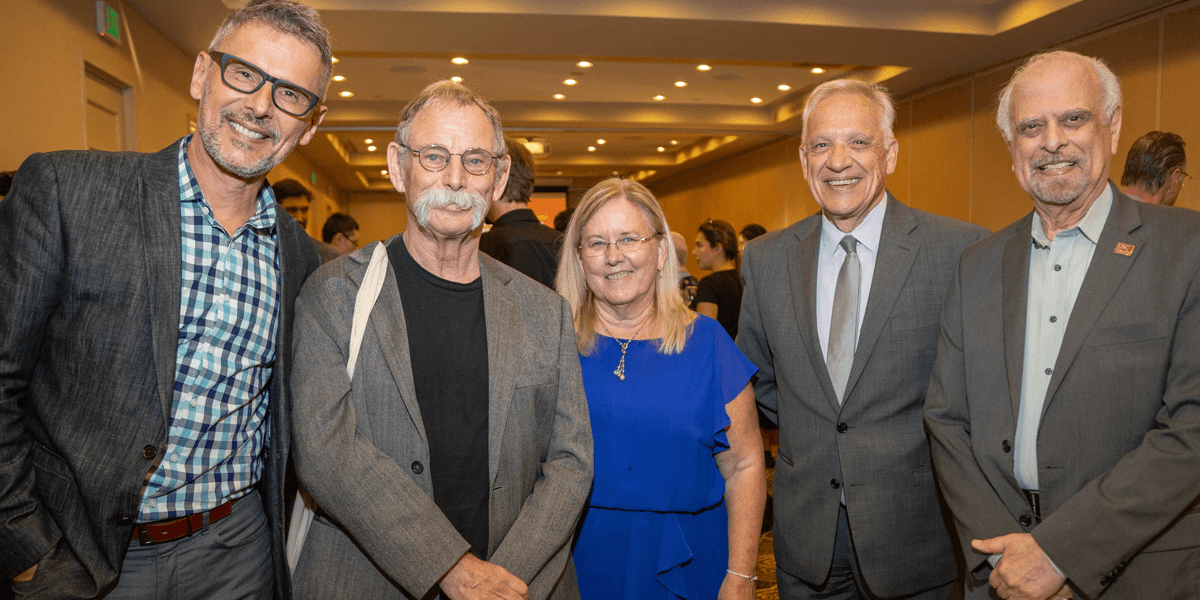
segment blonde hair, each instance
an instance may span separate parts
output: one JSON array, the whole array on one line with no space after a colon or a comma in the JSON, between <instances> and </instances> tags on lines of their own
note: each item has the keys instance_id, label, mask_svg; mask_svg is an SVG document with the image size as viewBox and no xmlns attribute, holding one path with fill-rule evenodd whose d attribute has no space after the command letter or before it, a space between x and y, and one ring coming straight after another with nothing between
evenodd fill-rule
<instances>
[{"instance_id":1,"label":"blonde hair","mask_svg":"<svg viewBox=\"0 0 1200 600\"><path fill-rule=\"evenodd\" d=\"M634 181L611 177L598 183L585 194L574 212L566 230L558 270L556 290L566 298L572 309L575 323L577 344L580 354L587 356L594 350L596 339L595 324L596 320L595 297L587 285L579 252L582 229L601 207L613 200L624 199L638 208L657 238L664 238L670 231L665 215L653 194L644 186ZM657 352L664 354L676 354L682 352L686 344L694 316L683 302L679 292L679 273L677 260L666 260L658 275L654 292L654 317L663 333Z\"/></svg>"}]
</instances>

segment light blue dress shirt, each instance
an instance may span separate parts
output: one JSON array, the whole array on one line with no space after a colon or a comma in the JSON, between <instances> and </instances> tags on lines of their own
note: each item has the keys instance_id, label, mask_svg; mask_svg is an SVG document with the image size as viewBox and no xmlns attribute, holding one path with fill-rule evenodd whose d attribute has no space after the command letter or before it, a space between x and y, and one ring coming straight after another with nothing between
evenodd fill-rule
<instances>
[{"instance_id":1,"label":"light blue dress shirt","mask_svg":"<svg viewBox=\"0 0 1200 600\"><path fill-rule=\"evenodd\" d=\"M837 277L846 256L845 250L841 248L840 242L847 233L841 231L823 214L818 257L816 296L816 320L822 356L828 356L828 347ZM887 204L886 195L868 214L850 234L858 241L856 251L859 257L861 272L861 278L856 336L856 346L870 292L881 236L882 226Z\"/></svg>"}]
</instances>

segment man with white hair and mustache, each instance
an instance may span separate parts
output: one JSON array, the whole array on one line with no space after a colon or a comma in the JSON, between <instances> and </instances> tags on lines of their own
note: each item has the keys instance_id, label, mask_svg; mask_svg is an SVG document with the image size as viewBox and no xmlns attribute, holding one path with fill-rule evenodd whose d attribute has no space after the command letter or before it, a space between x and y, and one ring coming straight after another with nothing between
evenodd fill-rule
<instances>
[{"instance_id":1,"label":"man with white hair and mustache","mask_svg":"<svg viewBox=\"0 0 1200 600\"><path fill-rule=\"evenodd\" d=\"M480 252L476 230L506 185L509 165L499 118L494 109L461 85L443 81L430 86L403 111L395 141L387 149L392 183L408 197L408 229L383 243L372 244L326 266L308 280L296 304L295 449L297 474L318 508L293 574L296 598L425 598L440 591L445 598L579 598L569 545L592 478L592 443L570 308L556 293ZM371 315L361 337L355 339L353 322Z\"/></svg>"},{"instance_id":2,"label":"man with white hair and mustache","mask_svg":"<svg viewBox=\"0 0 1200 600\"><path fill-rule=\"evenodd\" d=\"M1033 212L964 251L943 312L937 357L926 401L926 419L940 488L952 512L968 571L967 597L1148 599L1200 597L1200 235L1200 216L1191 211L1135 202L1107 180L1122 124L1122 99L1118 79L1101 60L1060 50L1034 56L1014 74L1000 96L997 122L1009 147L1017 180L1033 200Z\"/></svg>"}]
</instances>

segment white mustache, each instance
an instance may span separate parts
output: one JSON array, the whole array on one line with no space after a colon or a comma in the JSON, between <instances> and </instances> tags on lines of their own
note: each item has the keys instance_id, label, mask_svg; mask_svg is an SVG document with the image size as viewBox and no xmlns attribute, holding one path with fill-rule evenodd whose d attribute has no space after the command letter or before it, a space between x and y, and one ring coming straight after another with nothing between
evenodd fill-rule
<instances>
[{"instance_id":1,"label":"white mustache","mask_svg":"<svg viewBox=\"0 0 1200 600\"><path fill-rule=\"evenodd\" d=\"M451 208L473 211L472 230L481 225L488 208L487 203L480 194L466 190L450 190L443 188L431 188L422 193L414 206L414 212L418 222L423 227L428 227L432 211L436 208Z\"/></svg>"}]
</instances>

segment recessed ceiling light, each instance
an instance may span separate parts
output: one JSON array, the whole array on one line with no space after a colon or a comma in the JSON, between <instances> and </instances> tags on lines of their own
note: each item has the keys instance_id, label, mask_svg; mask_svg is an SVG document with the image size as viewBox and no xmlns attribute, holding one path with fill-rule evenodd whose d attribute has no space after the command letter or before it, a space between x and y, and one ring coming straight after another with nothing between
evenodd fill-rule
<instances>
[{"instance_id":1,"label":"recessed ceiling light","mask_svg":"<svg viewBox=\"0 0 1200 600\"><path fill-rule=\"evenodd\" d=\"M386 170L381 170L381 175L386 176L388 175L388 171Z\"/></svg>"},{"instance_id":2,"label":"recessed ceiling light","mask_svg":"<svg viewBox=\"0 0 1200 600\"><path fill-rule=\"evenodd\" d=\"M677 145L678 143L678 141L676 140L671 140L670 143L672 145Z\"/></svg>"},{"instance_id":3,"label":"recessed ceiling light","mask_svg":"<svg viewBox=\"0 0 1200 600\"><path fill-rule=\"evenodd\" d=\"M665 96L661 95L657 95L653 97L653 100L657 101L661 101L665 100Z\"/></svg>"},{"instance_id":4,"label":"recessed ceiling light","mask_svg":"<svg viewBox=\"0 0 1200 600\"><path fill-rule=\"evenodd\" d=\"M572 85L576 85L577 81L574 79L567 79L563 81L564 84L569 86Z\"/></svg>"},{"instance_id":5,"label":"recessed ceiling light","mask_svg":"<svg viewBox=\"0 0 1200 600\"><path fill-rule=\"evenodd\" d=\"M602 139L597 139L596 143L602 145L606 143L606 140Z\"/></svg>"},{"instance_id":6,"label":"recessed ceiling light","mask_svg":"<svg viewBox=\"0 0 1200 600\"><path fill-rule=\"evenodd\" d=\"M696 70L701 71L709 71L713 68L712 67L706 64L699 64L701 65L697 65Z\"/></svg>"},{"instance_id":7,"label":"recessed ceiling light","mask_svg":"<svg viewBox=\"0 0 1200 600\"><path fill-rule=\"evenodd\" d=\"M589 68L593 66L593 63L586 61L579 61L577 64L578 67L583 68Z\"/></svg>"},{"instance_id":8,"label":"recessed ceiling light","mask_svg":"<svg viewBox=\"0 0 1200 600\"><path fill-rule=\"evenodd\" d=\"M558 93L553 96L556 99L561 100L565 98L564 94Z\"/></svg>"},{"instance_id":9,"label":"recessed ceiling light","mask_svg":"<svg viewBox=\"0 0 1200 600\"><path fill-rule=\"evenodd\" d=\"M331 63L333 64L337 64L339 61L340 60L336 57L331 57Z\"/></svg>"},{"instance_id":10,"label":"recessed ceiling light","mask_svg":"<svg viewBox=\"0 0 1200 600\"><path fill-rule=\"evenodd\" d=\"M561 176L563 172L561 171L556 171L556 175L560 175Z\"/></svg>"},{"instance_id":11,"label":"recessed ceiling light","mask_svg":"<svg viewBox=\"0 0 1200 600\"><path fill-rule=\"evenodd\" d=\"M824 69L820 67L815 67L810 70L814 74L821 74L825 72L825 69Z\"/></svg>"},{"instance_id":12,"label":"recessed ceiling light","mask_svg":"<svg viewBox=\"0 0 1200 600\"><path fill-rule=\"evenodd\" d=\"M781 85L777 86L780 91L787 91L791 89L789 85L785 84L779 84Z\"/></svg>"},{"instance_id":13,"label":"recessed ceiling light","mask_svg":"<svg viewBox=\"0 0 1200 600\"><path fill-rule=\"evenodd\" d=\"M589 152L593 152L596 151L596 147L594 146L589 146L588 149Z\"/></svg>"},{"instance_id":14,"label":"recessed ceiling light","mask_svg":"<svg viewBox=\"0 0 1200 600\"><path fill-rule=\"evenodd\" d=\"M681 87L680 88L688 86L687 82L683 81L677 81L673 84L677 87Z\"/></svg>"},{"instance_id":15,"label":"recessed ceiling light","mask_svg":"<svg viewBox=\"0 0 1200 600\"><path fill-rule=\"evenodd\" d=\"M343 91L339 93L340 96L348 98L354 96L354 93L350 91Z\"/></svg>"},{"instance_id":16,"label":"recessed ceiling light","mask_svg":"<svg viewBox=\"0 0 1200 600\"><path fill-rule=\"evenodd\" d=\"M464 80L462 78L458 76L453 76L455 77L451 77L451 81L455 82L456 83L460 83Z\"/></svg>"},{"instance_id":17,"label":"recessed ceiling light","mask_svg":"<svg viewBox=\"0 0 1200 600\"><path fill-rule=\"evenodd\" d=\"M374 151L378 148L377 147L373 145L370 145L367 147L368 151Z\"/></svg>"},{"instance_id":18,"label":"recessed ceiling light","mask_svg":"<svg viewBox=\"0 0 1200 600\"><path fill-rule=\"evenodd\" d=\"M752 103L760 103L763 101L762 99L757 97L750 98Z\"/></svg>"},{"instance_id":19,"label":"recessed ceiling light","mask_svg":"<svg viewBox=\"0 0 1200 600\"><path fill-rule=\"evenodd\" d=\"M454 57L451 62L457 65L465 65L469 63L469 59L462 57Z\"/></svg>"},{"instance_id":20,"label":"recessed ceiling light","mask_svg":"<svg viewBox=\"0 0 1200 600\"><path fill-rule=\"evenodd\" d=\"M665 152L665 147L661 146L660 146L656 148L658 152Z\"/></svg>"},{"instance_id":21,"label":"recessed ceiling light","mask_svg":"<svg viewBox=\"0 0 1200 600\"><path fill-rule=\"evenodd\" d=\"M367 144L374 144L373 139L369 138L367 139L366 139L363 141Z\"/></svg>"},{"instance_id":22,"label":"recessed ceiling light","mask_svg":"<svg viewBox=\"0 0 1200 600\"><path fill-rule=\"evenodd\" d=\"M619 171L615 171L615 169L612 173L613 176L618 176L620 174Z\"/></svg>"},{"instance_id":23,"label":"recessed ceiling light","mask_svg":"<svg viewBox=\"0 0 1200 600\"><path fill-rule=\"evenodd\" d=\"M341 75L337 75L333 77L333 81L338 81L338 82L346 80L345 79L345 77Z\"/></svg>"}]
</instances>

